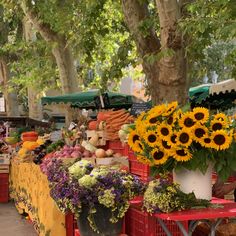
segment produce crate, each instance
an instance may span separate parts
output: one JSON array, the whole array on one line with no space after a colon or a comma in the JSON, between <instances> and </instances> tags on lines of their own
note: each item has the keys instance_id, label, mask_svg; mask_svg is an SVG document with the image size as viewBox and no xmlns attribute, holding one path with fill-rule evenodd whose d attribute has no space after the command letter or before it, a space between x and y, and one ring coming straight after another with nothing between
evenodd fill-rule
<instances>
[{"instance_id":1,"label":"produce crate","mask_svg":"<svg viewBox=\"0 0 236 236\"><path fill-rule=\"evenodd\" d=\"M88 130L86 132L88 142L96 133L98 135L98 139L97 146L102 146L106 145L106 141L104 133L104 131Z\"/></svg>"},{"instance_id":2,"label":"produce crate","mask_svg":"<svg viewBox=\"0 0 236 236\"><path fill-rule=\"evenodd\" d=\"M1 173L0 176L0 203L4 203L8 202L9 194L9 187L8 178L8 174L4 173Z\"/></svg>"},{"instance_id":3,"label":"produce crate","mask_svg":"<svg viewBox=\"0 0 236 236\"><path fill-rule=\"evenodd\" d=\"M108 141L108 149L112 149L114 152L122 154L123 156L127 156L128 154L127 149L127 145L122 143L122 142L118 140L116 141Z\"/></svg>"},{"instance_id":4,"label":"produce crate","mask_svg":"<svg viewBox=\"0 0 236 236\"><path fill-rule=\"evenodd\" d=\"M140 163L140 162L135 159L129 159L129 165L130 173L134 174L140 177L142 180L147 181L150 177L150 169L149 165Z\"/></svg>"},{"instance_id":5,"label":"produce crate","mask_svg":"<svg viewBox=\"0 0 236 236\"><path fill-rule=\"evenodd\" d=\"M154 217L149 215L145 212L143 212L139 209L134 207L130 207L125 217L126 227L126 231L125 233L130 236L166 236L166 234L158 222L157 218ZM173 236L182 236L182 234L178 227L174 221L164 221L169 230ZM188 227L188 221L184 222L184 226L187 230Z\"/></svg>"}]
</instances>

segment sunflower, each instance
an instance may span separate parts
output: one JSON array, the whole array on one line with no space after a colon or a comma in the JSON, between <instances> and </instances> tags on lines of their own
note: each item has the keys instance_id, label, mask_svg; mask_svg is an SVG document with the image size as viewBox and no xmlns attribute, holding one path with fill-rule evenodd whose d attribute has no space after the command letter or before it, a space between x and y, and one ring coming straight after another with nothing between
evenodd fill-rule
<instances>
[{"instance_id":1,"label":"sunflower","mask_svg":"<svg viewBox=\"0 0 236 236\"><path fill-rule=\"evenodd\" d=\"M168 139L169 140L167 140L169 145L174 146L177 144L177 132L172 132Z\"/></svg>"},{"instance_id":2,"label":"sunflower","mask_svg":"<svg viewBox=\"0 0 236 236\"><path fill-rule=\"evenodd\" d=\"M229 147L232 142L232 133L229 134L229 136L225 130L216 130L218 131L213 131L211 135L212 144L212 148L215 148L217 150L224 150L228 148L229 148Z\"/></svg>"},{"instance_id":3,"label":"sunflower","mask_svg":"<svg viewBox=\"0 0 236 236\"><path fill-rule=\"evenodd\" d=\"M143 152L144 150L144 145L141 141L137 140L139 141L136 141L134 145L132 146L132 150L135 152L139 153L139 154Z\"/></svg>"},{"instance_id":4,"label":"sunflower","mask_svg":"<svg viewBox=\"0 0 236 236\"><path fill-rule=\"evenodd\" d=\"M210 124L211 130L213 131L220 130L226 128L228 128L228 123L227 123L223 120L213 119Z\"/></svg>"},{"instance_id":5,"label":"sunflower","mask_svg":"<svg viewBox=\"0 0 236 236\"><path fill-rule=\"evenodd\" d=\"M145 164L152 165L152 162L145 156L141 155L137 155L137 160L142 163Z\"/></svg>"},{"instance_id":6,"label":"sunflower","mask_svg":"<svg viewBox=\"0 0 236 236\"><path fill-rule=\"evenodd\" d=\"M159 143L160 147L161 145L161 150L162 148L165 152L170 153L172 147L173 146L169 145L169 142L165 140L160 140Z\"/></svg>"},{"instance_id":7,"label":"sunflower","mask_svg":"<svg viewBox=\"0 0 236 236\"><path fill-rule=\"evenodd\" d=\"M171 126L174 125L175 121L176 122L178 114L176 113L178 112L175 112L171 114L171 115L166 118L166 123Z\"/></svg>"},{"instance_id":8,"label":"sunflower","mask_svg":"<svg viewBox=\"0 0 236 236\"><path fill-rule=\"evenodd\" d=\"M156 148L152 150L151 155L153 159L154 163L154 164L158 165L163 164L167 161L168 157L167 153L164 152L166 151Z\"/></svg>"},{"instance_id":9,"label":"sunflower","mask_svg":"<svg viewBox=\"0 0 236 236\"><path fill-rule=\"evenodd\" d=\"M144 139L147 145L151 147L154 147L155 146L158 139L158 137L156 133L156 132L149 130L151 131L149 131L144 135Z\"/></svg>"},{"instance_id":10,"label":"sunflower","mask_svg":"<svg viewBox=\"0 0 236 236\"><path fill-rule=\"evenodd\" d=\"M196 122L194 116L192 112L186 112L186 114L185 112L179 120L179 124L182 128L186 128L190 129L193 128Z\"/></svg>"},{"instance_id":11,"label":"sunflower","mask_svg":"<svg viewBox=\"0 0 236 236\"><path fill-rule=\"evenodd\" d=\"M190 152L187 148L176 148L178 149L174 149L172 152L172 156L178 161L182 161L182 162L190 160L192 158L192 154Z\"/></svg>"},{"instance_id":12,"label":"sunflower","mask_svg":"<svg viewBox=\"0 0 236 236\"><path fill-rule=\"evenodd\" d=\"M128 142L129 146L133 149L134 146L137 140L138 142L140 139L140 137L136 130L133 130L129 133L128 138Z\"/></svg>"},{"instance_id":13,"label":"sunflower","mask_svg":"<svg viewBox=\"0 0 236 236\"><path fill-rule=\"evenodd\" d=\"M209 110L207 108L201 107L197 107L193 109L193 113L195 120L201 123L206 123L209 118Z\"/></svg>"},{"instance_id":14,"label":"sunflower","mask_svg":"<svg viewBox=\"0 0 236 236\"><path fill-rule=\"evenodd\" d=\"M206 148L211 148L212 146L212 141L209 135L208 134L204 135L201 139L198 140L201 145L202 146Z\"/></svg>"},{"instance_id":15,"label":"sunflower","mask_svg":"<svg viewBox=\"0 0 236 236\"><path fill-rule=\"evenodd\" d=\"M177 133L176 141L178 146L179 145L187 147L190 146L192 142L191 133L189 130L190 129L185 128L181 130Z\"/></svg>"},{"instance_id":16,"label":"sunflower","mask_svg":"<svg viewBox=\"0 0 236 236\"><path fill-rule=\"evenodd\" d=\"M149 114L146 118L145 121L147 125L152 125L150 126L156 125L160 123L159 120L160 120L159 116L154 113Z\"/></svg>"},{"instance_id":17,"label":"sunflower","mask_svg":"<svg viewBox=\"0 0 236 236\"><path fill-rule=\"evenodd\" d=\"M217 113L219 114L215 114L213 119L216 120L223 121L227 123L228 123L228 119L226 115L223 113Z\"/></svg>"},{"instance_id":18,"label":"sunflower","mask_svg":"<svg viewBox=\"0 0 236 236\"><path fill-rule=\"evenodd\" d=\"M156 117L158 117L162 115L162 114L165 110L165 105L163 104L161 105L159 105L154 107L148 111L147 115L152 115Z\"/></svg>"},{"instance_id":19,"label":"sunflower","mask_svg":"<svg viewBox=\"0 0 236 236\"><path fill-rule=\"evenodd\" d=\"M162 116L168 116L172 114L176 109L178 105L178 102L176 101L174 102L172 102L167 105L165 112L163 112Z\"/></svg>"},{"instance_id":20,"label":"sunflower","mask_svg":"<svg viewBox=\"0 0 236 236\"><path fill-rule=\"evenodd\" d=\"M209 131L206 126L204 126L199 123L195 125L192 130L192 135L193 133L192 139L199 142L201 139L202 138L207 134L208 134Z\"/></svg>"},{"instance_id":21,"label":"sunflower","mask_svg":"<svg viewBox=\"0 0 236 236\"><path fill-rule=\"evenodd\" d=\"M157 128L157 133L161 139L166 140L168 140L170 135L171 135L172 131L172 127L167 124L164 122L162 122Z\"/></svg>"}]
</instances>

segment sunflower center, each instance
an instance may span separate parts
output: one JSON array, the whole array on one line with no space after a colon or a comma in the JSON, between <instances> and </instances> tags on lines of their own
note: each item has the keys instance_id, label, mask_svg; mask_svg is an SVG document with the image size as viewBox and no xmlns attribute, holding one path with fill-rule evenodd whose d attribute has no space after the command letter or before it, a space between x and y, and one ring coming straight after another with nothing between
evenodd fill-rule
<instances>
[{"instance_id":1,"label":"sunflower center","mask_svg":"<svg viewBox=\"0 0 236 236\"><path fill-rule=\"evenodd\" d=\"M204 141L205 143L209 144L211 141L211 139L209 138L205 138Z\"/></svg>"},{"instance_id":2,"label":"sunflower center","mask_svg":"<svg viewBox=\"0 0 236 236\"><path fill-rule=\"evenodd\" d=\"M187 133L184 133L180 134L180 135L179 139L181 143L185 144L186 142L187 144L190 138L188 134Z\"/></svg>"},{"instance_id":3,"label":"sunflower center","mask_svg":"<svg viewBox=\"0 0 236 236\"><path fill-rule=\"evenodd\" d=\"M167 122L170 126L172 124L174 120L173 116L170 116L167 120Z\"/></svg>"},{"instance_id":4,"label":"sunflower center","mask_svg":"<svg viewBox=\"0 0 236 236\"><path fill-rule=\"evenodd\" d=\"M204 118L204 114L200 112L199 112L195 114L194 115L195 119L198 120L202 120Z\"/></svg>"},{"instance_id":5,"label":"sunflower center","mask_svg":"<svg viewBox=\"0 0 236 236\"><path fill-rule=\"evenodd\" d=\"M139 141L139 136L135 134L133 137L133 143L135 143L138 139Z\"/></svg>"},{"instance_id":6,"label":"sunflower center","mask_svg":"<svg viewBox=\"0 0 236 236\"><path fill-rule=\"evenodd\" d=\"M149 123L154 124L158 121L157 117L154 117L150 119L149 122Z\"/></svg>"},{"instance_id":7,"label":"sunflower center","mask_svg":"<svg viewBox=\"0 0 236 236\"><path fill-rule=\"evenodd\" d=\"M170 149L172 147L168 145L167 141L163 140L162 139L162 144L165 149Z\"/></svg>"},{"instance_id":8,"label":"sunflower center","mask_svg":"<svg viewBox=\"0 0 236 236\"><path fill-rule=\"evenodd\" d=\"M220 134L219 134L215 136L213 140L214 140L214 142L218 145L223 145L225 143L226 139L224 135Z\"/></svg>"},{"instance_id":9,"label":"sunflower center","mask_svg":"<svg viewBox=\"0 0 236 236\"><path fill-rule=\"evenodd\" d=\"M177 136L176 135L172 135L171 137L171 141L172 143L176 143L176 138Z\"/></svg>"},{"instance_id":10,"label":"sunflower center","mask_svg":"<svg viewBox=\"0 0 236 236\"><path fill-rule=\"evenodd\" d=\"M187 117L184 121L184 125L187 127L192 127L195 123L191 118Z\"/></svg>"},{"instance_id":11,"label":"sunflower center","mask_svg":"<svg viewBox=\"0 0 236 236\"><path fill-rule=\"evenodd\" d=\"M176 153L180 156L186 156L188 154L184 151L186 150L180 149L182 150L177 150Z\"/></svg>"},{"instance_id":12,"label":"sunflower center","mask_svg":"<svg viewBox=\"0 0 236 236\"><path fill-rule=\"evenodd\" d=\"M206 134L205 130L201 128L197 128L195 131L195 135L197 138L201 138L202 137Z\"/></svg>"},{"instance_id":13,"label":"sunflower center","mask_svg":"<svg viewBox=\"0 0 236 236\"><path fill-rule=\"evenodd\" d=\"M156 160L161 160L164 156L164 152L160 151L156 151L155 153L154 151L153 158Z\"/></svg>"},{"instance_id":14,"label":"sunflower center","mask_svg":"<svg viewBox=\"0 0 236 236\"><path fill-rule=\"evenodd\" d=\"M216 123L212 125L212 129L213 131L220 130L224 127L223 126L221 123Z\"/></svg>"},{"instance_id":15,"label":"sunflower center","mask_svg":"<svg viewBox=\"0 0 236 236\"><path fill-rule=\"evenodd\" d=\"M148 141L151 143L154 143L156 140L156 136L154 134L150 134L148 137Z\"/></svg>"},{"instance_id":16,"label":"sunflower center","mask_svg":"<svg viewBox=\"0 0 236 236\"><path fill-rule=\"evenodd\" d=\"M162 128L161 129L161 134L164 136L168 136L169 135L169 131L168 128L164 127Z\"/></svg>"}]
</instances>

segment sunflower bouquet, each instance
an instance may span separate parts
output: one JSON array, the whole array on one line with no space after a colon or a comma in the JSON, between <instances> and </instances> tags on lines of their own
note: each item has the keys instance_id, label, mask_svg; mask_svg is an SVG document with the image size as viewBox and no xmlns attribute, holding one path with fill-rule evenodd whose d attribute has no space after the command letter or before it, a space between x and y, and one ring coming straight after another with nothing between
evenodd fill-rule
<instances>
[{"instance_id":1,"label":"sunflower bouquet","mask_svg":"<svg viewBox=\"0 0 236 236\"><path fill-rule=\"evenodd\" d=\"M204 174L208 167L209 163L213 163L217 173L222 180L227 179L231 172L236 170L236 158L235 131L236 123L234 119L223 113L211 114L207 108L197 107L190 111L184 111L178 107L177 101L172 103L159 105L154 107L150 110L141 114L135 121L135 128L129 131L128 143L132 150L136 153L138 161L152 166L152 170L158 173L163 173L170 172L174 169L185 168L189 170L195 170L199 169Z\"/></svg>"}]
</instances>

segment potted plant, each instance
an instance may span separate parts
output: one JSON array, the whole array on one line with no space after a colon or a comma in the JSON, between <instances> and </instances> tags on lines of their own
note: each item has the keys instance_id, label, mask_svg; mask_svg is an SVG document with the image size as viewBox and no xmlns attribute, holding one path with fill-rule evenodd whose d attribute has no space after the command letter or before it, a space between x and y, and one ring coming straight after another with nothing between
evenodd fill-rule
<instances>
[{"instance_id":1,"label":"potted plant","mask_svg":"<svg viewBox=\"0 0 236 236\"><path fill-rule=\"evenodd\" d=\"M151 170L158 174L175 171L174 178L179 171L185 181L190 179L186 176L191 170L198 175L193 178L195 183L198 178L200 181L198 188L197 197L204 198L201 193L204 187L202 178L208 172L208 181L204 182L211 188L211 169L212 166L223 181L227 179L232 171L236 170L236 158L235 153L236 149L234 133L235 127L235 120L223 113L211 114L207 108L197 107L190 111L185 111L179 108L177 102L159 105L154 107L150 110L141 114L137 119L135 123L135 127L129 132L128 143L137 156L137 158L140 162L151 165ZM193 185L190 183L190 189L185 189L185 186L181 185L181 189L187 192L193 191ZM211 198L211 189L207 192L206 198Z\"/></svg>"},{"instance_id":2,"label":"potted plant","mask_svg":"<svg viewBox=\"0 0 236 236\"><path fill-rule=\"evenodd\" d=\"M81 236L88 236L103 235L116 236L120 234L122 227L122 219L129 207L131 198L141 194L144 190L144 185L137 177L115 168L106 166L94 167L89 161L83 160L75 163L71 166L65 166L62 161L53 159L54 160L46 160L41 166L43 172L47 175L51 189L50 192L51 196L55 201L60 210L64 212L73 212L78 219L78 225Z\"/></svg>"}]
</instances>

